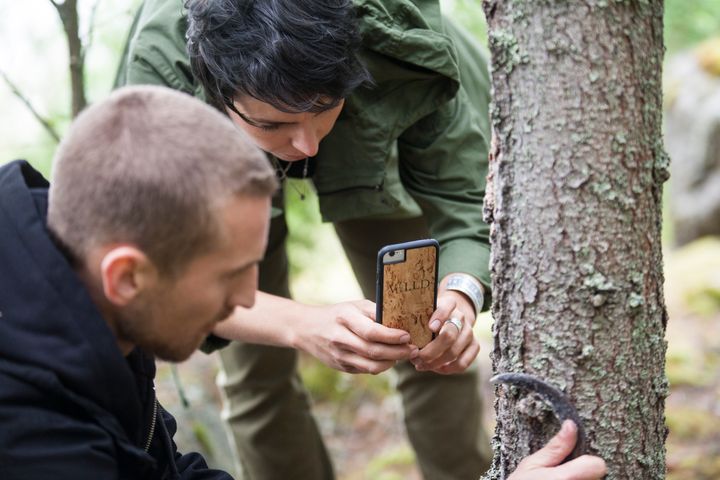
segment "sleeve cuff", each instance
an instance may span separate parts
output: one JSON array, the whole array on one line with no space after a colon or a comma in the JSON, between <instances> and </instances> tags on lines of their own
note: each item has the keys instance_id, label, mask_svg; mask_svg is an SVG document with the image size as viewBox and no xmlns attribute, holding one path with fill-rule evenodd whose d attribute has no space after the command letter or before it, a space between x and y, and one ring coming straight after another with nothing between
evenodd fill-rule
<instances>
[{"instance_id":1,"label":"sleeve cuff","mask_svg":"<svg viewBox=\"0 0 720 480\"><path fill-rule=\"evenodd\" d=\"M489 247L478 242L464 239L459 239L441 244L440 248L439 271L439 280L452 273L465 273L473 276L480 281L485 289L485 300L483 310L487 310L491 303L491 282L489 269L490 253Z\"/></svg>"},{"instance_id":2,"label":"sleeve cuff","mask_svg":"<svg viewBox=\"0 0 720 480\"><path fill-rule=\"evenodd\" d=\"M205 353L209 354L217 350L224 348L230 344L230 340L225 339L217 336L211 333L200 346L200 350Z\"/></svg>"}]
</instances>

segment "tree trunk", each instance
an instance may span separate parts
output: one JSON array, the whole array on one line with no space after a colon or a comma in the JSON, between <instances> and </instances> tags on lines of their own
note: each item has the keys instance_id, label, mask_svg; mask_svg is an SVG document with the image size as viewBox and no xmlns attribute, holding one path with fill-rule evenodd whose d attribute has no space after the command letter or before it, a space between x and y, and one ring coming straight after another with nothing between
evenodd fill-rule
<instances>
[{"instance_id":1,"label":"tree trunk","mask_svg":"<svg viewBox=\"0 0 720 480\"><path fill-rule=\"evenodd\" d=\"M610 479L662 479L665 474L665 447L664 400L669 390L664 372L666 311L664 306L661 240L661 195L669 160L663 149L661 133L662 0L586 0L578 3L558 0L484 0L492 61L493 106L492 113L493 137L485 212L492 225L492 250L494 338L493 365L496 372L523 372L535 375L562 389L573 401L587 429L590 452L607 460ZM514 470L520 459L543 445L559 427L543 404L520 390L498 388L494 466L489 478L504 478Z\"/></svg>"},{"instance_id":2,"label":"tree trunk","mask_svg":"<svg viewBox=\"0 0 720 480\"><path fill-rule=\"evenodd\" d=\"M79 35L79 19L77 7L77 0L65 0L62 4L58 4L55 0L51 0L59 13L68 44L69 65L71 85L71 108L73 118L77 116L86 106L84 70L84 52L82 42Z\"/></svg>"}]
</instances>

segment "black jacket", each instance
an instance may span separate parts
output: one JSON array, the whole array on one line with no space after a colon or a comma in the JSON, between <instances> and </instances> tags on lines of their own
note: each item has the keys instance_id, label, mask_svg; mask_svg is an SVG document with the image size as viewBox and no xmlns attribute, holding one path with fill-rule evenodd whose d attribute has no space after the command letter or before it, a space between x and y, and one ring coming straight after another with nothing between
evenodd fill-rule
<instances>
[{"instance_id":1,"label":"black jacket","mask_svg":"<svg viewBox=\"0 0 720 480\"><path fill-rule=\"evenodd\" d=\"M83 285L49 236L46 227L48 182L25 161L17 161L0 167L0 476L1 480L68 479L231 479L227 473L208 469L200 454L179 455L172 439L177 427L174 419L160 407L155 398L153 382L155 367L153 359L136 348L127 358L122 355L109 328L95 307Z\"/></svg>"}]
</instances>

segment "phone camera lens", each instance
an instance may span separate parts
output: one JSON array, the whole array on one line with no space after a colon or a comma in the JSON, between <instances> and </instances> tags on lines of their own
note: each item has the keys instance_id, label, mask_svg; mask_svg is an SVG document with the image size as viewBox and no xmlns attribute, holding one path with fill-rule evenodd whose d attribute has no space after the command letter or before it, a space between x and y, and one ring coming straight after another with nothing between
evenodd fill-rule
<instances>
[{"instance_id":1,"label":"phone camera lens","mask_svg":"<svg viewBox=\"0 0 720 480\"><path fill-rule=\"evenodd\" d=\"M395 251L391 251L390 253L389 251L389 256L392 257L395 255Z\"/></svg>"}]
</instances>

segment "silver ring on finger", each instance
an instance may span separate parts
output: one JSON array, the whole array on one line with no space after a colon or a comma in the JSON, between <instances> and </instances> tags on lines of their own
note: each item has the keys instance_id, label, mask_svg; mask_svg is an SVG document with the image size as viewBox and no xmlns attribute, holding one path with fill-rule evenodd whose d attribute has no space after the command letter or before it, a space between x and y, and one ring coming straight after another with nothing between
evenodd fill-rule
<instances>
[{"instance_id":1,"label":"silver ring on finger","mask_svg":"<svg viewBox=\"0 0 720 480\"><path fill-rule=\"evenodd\" d=\"M463 327L463 323L459 318L455 317L452 317L445 322L445 323L449 323L456 327L458 330L458 332L461 332Z\"/></svg>"}]
</instances>

